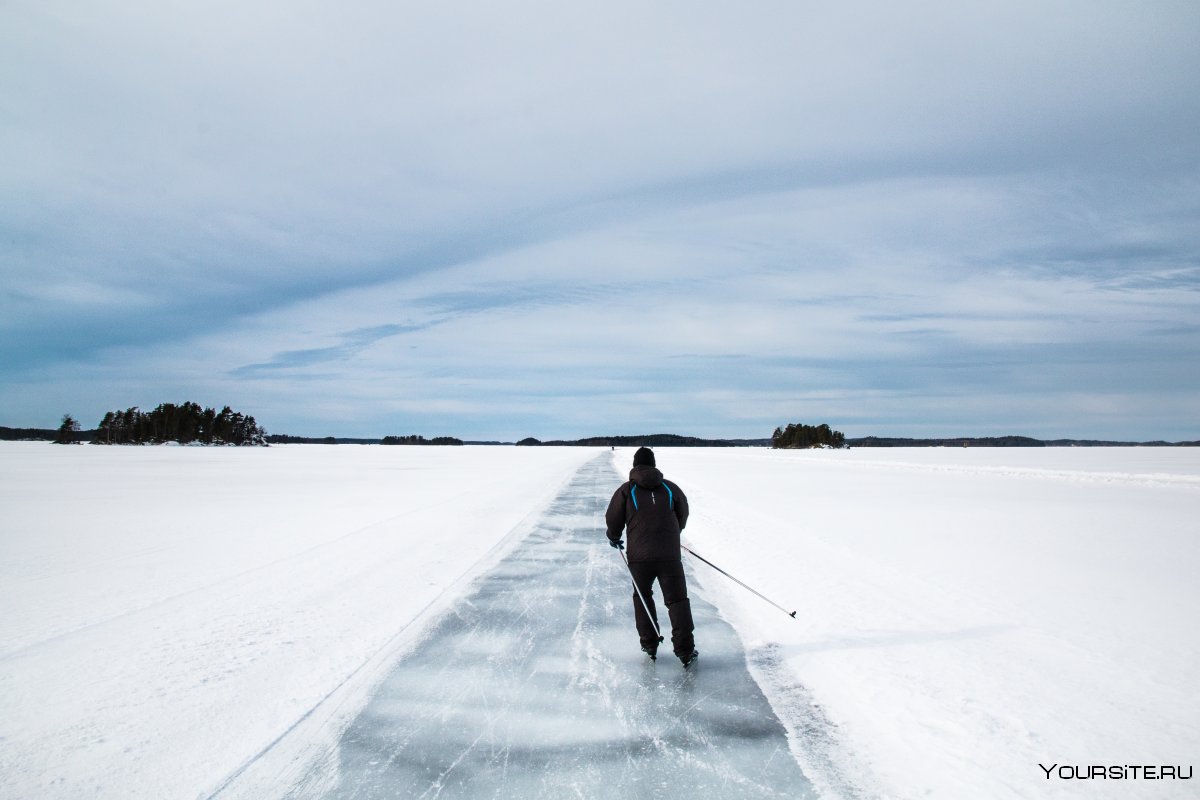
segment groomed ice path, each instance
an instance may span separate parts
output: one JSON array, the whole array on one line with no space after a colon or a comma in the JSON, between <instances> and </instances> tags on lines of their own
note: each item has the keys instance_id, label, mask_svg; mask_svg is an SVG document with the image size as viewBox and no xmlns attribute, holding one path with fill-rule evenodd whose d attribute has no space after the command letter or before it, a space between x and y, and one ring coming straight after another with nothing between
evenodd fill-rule
<instances>
[{"instance_id":1,"label":"groomed ice path","mask_svg":"<svg viewBox=\"0 0 1200 800\"><path fill-rule=\"evenodd\" d=\"M671 653L669 633L656 663L640 652L632 618L632 587L622 562L604 539L603 512L620 480L607 453L583 465L537 526L495 569L475 579L451 612L432 624L429 637L394 665L338 742L335 754L295 784L296 794L343 798L755 798L816 796L790 753L784 729L748 672L740 639L689 582L700 661L686 672ZM538 498L513 498L514 502L536 503Z\"/></svg>"}]
</instances>

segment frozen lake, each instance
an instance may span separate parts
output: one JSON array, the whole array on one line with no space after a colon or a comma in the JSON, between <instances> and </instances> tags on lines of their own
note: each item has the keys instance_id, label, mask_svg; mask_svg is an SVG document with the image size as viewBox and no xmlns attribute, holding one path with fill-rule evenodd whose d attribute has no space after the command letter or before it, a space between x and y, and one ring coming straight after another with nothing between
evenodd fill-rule
<instances>
[{"instance_id":1,"label":"frozen lake","mask_svg":"<svg viewBox=\"0 0 1200 800\"><path fill-rule=\"evenodd\" d=\"M649 788L655 775L722 781L723 791L758 797L811 783L823 797L1075 797L1081 783L1047 778L1038 763L1194 765L1200 746L1200 632L1193 623L1200 606L1200 449L781 451L660 449L659 466L688 493L693 512L684 538L694 549L800 614L793 620L699 564L691 572L702 662L693 676L668 657L652 666L637 649L620 560L599 539L599 502L621 482L633 451L562 448L277 447L260 449L58 447L37 443L0 443L0 798L205 797L256 786L257 796L366 794L395 782L467 796L487 781L516 793L620 783ZM1194 797L1193 781L1118 780L1086 784L1088 798Z\"/></svg>"}]
</instances>

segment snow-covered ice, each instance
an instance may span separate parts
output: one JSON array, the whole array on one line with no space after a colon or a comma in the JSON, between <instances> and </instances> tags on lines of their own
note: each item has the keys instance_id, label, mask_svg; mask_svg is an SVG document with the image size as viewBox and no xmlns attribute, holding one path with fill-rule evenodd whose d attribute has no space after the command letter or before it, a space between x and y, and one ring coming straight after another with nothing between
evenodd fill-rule
<instances>
[{"instance_id":1,"label":"snow-covered ice","mask_svg":"<svg viewBox=\"0 0 1200 800\"><path fill-rule=\"evenodd\" d=\"M830 751L806 766L818 777L826 769L852 781L867 796L912 798L1195 797L1200 791L1193 781L1048 779L1039 765L1200 765L1200 450L1194 448L936 449L821 451L661 450L658 465L687 491L694 511L684 542L774 600L799 611L796 622L711 572L699 571L702 587L741 632L766 693L796 730L811 724L815 707L836 733Z\"/></svg>"},{"instance_id":2,"label":"snow-covered ice","mask_svg":"<svg viewBox=\"0 0 1200 800\"><path fill-rule=\"evenodd\" d=\"M4 443L0 453L0 795L13 798L56 797L170 798L203 796L337 689L402 643L405 626L524 533L591 451L559 448L286 446L268 448L64 447L35 443Z\"/></svg>"},{"instance_id":3,"label":"snow-covered ice","mask_svg":"<svg viewBox=\"0 0 1200 800\"><path fill-rule=\"evenodd\" d=\"M658 450L660 468L687 491L694 512L684 539L698 552L799 614L794 621L705 567L693 565L693 592L714 603L742 637L754 675L790 733L791 753L820 790L864 797L1189 797L1194 781L1065 781L1045 778L1042 764L1192 765L1200 758L1200 631L1194 621L1200 606L1200 449L1079 449L1033 450ZM0 797L205 797L282 739L327 735L457 598L518 543L595 450L566 448L289 446L257 449L59 447L38 443L0 445ZM633 452L617 450L613 463L623 475Z\"/></svg>"}]
</instances>

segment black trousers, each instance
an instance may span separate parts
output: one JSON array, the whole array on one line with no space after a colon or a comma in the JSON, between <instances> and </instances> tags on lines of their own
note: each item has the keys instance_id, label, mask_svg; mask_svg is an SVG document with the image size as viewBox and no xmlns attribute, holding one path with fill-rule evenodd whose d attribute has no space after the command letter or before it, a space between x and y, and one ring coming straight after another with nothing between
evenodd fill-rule
<instances>
[{"instance_id":1,"label":"black trousers","mask_svg":"<svg viewBox=\"0 0 1200 800\"><path fill-rule=\"evenodd\" d=\"M633 598L636 628L643 646L656 650L658 641L651 619L657 624L657 613L653 592L653 583L657 578L671 623L671 639L674 653L678 656L687 656L694 650L693 623L682 559L670 559L630 562L629 566L635 586ZM649 616L642 604L643 596L649 609Z\"/></svg>"}]
</instances>

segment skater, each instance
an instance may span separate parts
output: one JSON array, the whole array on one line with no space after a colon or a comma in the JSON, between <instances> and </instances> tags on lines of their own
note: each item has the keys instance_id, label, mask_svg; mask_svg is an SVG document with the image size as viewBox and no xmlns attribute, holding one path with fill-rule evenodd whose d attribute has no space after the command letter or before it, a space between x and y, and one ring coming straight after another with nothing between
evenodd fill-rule
<instances>
[{"instance_id":1,"label":"skater","mask_svg":"<svg viewBox=\"0 0 1200 800\"><path fill-rule=\"evenodd\" d=\"M687 498L677 484L665 479L656 467L654 452L642 446L634 455L630 479L615 491L606 513L607 537L612 548L623 549L622 532L628 530L628 565L635 587L633 598L635 622L643 651L655 659L659 642L657 613L652 592L653 581L657 578L672 627L671 641L674 653L687 668L697 658L693 635L693 622L682 562L680 535L689 515Z\"/></svg>"}]
</instances>

